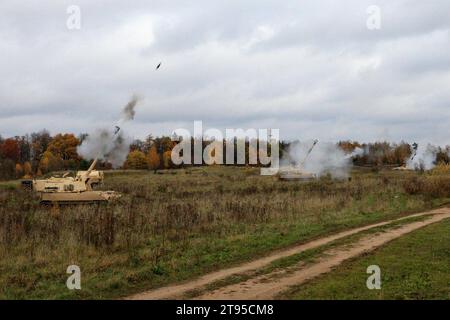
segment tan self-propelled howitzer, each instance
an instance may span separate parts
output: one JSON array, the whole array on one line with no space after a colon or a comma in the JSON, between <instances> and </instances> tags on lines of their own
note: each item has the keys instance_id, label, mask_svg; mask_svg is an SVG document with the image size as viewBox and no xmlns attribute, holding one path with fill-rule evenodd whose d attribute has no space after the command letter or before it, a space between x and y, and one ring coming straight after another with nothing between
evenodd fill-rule
<instances>
[{"instance_id":1,"label":"tan self-propelled howitzer","mask_svg":"<svg viewBox=\"0 0 450 320\"><path fill-rule=\"evenodd\" d=\"M297 165L285 167L281 167L279 170L278 176L280 180L289 180L308 181L317 178L315 174L308 172L304 170L304 165L311 152L318 142L318 140L314 140L313 144L308 151L304 159ZM295 163L289 155L287 154L291 161Z\"/></svg>"},{"instance_id":2,"label":"tan self-propelled howitzer","mask_svg":"<svg viewBox=\"0 0 450 320\"><path fill-rule=\"evenodd\" d=\"M21 183L26 188L31 189L40 195L41 204L51 204L53 203L60 204L97 203L102 202L106 202L120 197L120 194L114 191L99 191L93 190L103 182L104 174L102 171L98 171L94 169L98 159L95 159L87 171L78 171L75 177L69 177L66 174L61 177L51 177L47 179L33 180L26 180Z\"/></svg>"}]
</instances>

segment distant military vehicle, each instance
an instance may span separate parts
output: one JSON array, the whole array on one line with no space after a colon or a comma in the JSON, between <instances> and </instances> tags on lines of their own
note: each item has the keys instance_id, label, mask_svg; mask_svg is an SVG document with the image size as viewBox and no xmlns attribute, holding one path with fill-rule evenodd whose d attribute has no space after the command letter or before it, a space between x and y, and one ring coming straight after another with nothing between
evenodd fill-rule
<instances>
[{"instance_id":1,"label":"distant military vehicle","mask_svg":"<svg viewBox=\"0 0 450 320\"><path fill-rule=\"evenodd\" d=\"M289 180L308 181L317 178L315 174L308 172L304 170L304 165L307 159L318 142L316 138L308 151L304 159L298 164L288 155L291 164L290 166L282 167L279 170L278 176L280 180Z\"/></svg>"},{"instance_id":2,"label":"distant military vehicle","mask_svg":"<svg viewBox=\"0 0 450 320\"><path fill-rule=\"evenodd\" d=\"M418 145L417 143L414 143L411 145L413 150L412 153L411 157L406 161L405 165L404 165L397 167L393 168L393 170L401 171L410 170L415 170L407 167L407 163L410 162L416 157L417 153Z\"/></svg>"},{"instance_id":3,"label":"distant military vehicle","mask_svg":"<svg viewBox=\"0 0 450 320\"><path fill-rule=\"evenodd\" d=\"M93 203L106 202L120 197L120 194L114 191L95 191L94 189L103 182L104 177L104 173L101 171L94 170L97 160L96 158L87 171L78 171L74 177L69 177L67 173L60 177L51 177L47 179L27 180L22 181L22 186L27 189L32 190L38 193L42 204L53 204L51 203L64 204Z\"/></svg>"}]
</instances>

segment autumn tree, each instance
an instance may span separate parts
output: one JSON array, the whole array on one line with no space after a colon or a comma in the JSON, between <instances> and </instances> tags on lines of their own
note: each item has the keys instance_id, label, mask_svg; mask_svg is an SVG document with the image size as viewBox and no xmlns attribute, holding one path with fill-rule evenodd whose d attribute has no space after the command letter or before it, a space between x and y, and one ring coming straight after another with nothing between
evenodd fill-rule
<instances>
[{"instance_id":1,"label":"autumn tree","mask_svg":"<svg viewBox=\"0 0 450 320\"><path fill-rule=\"evenodd\" d=\"M31 177L33 172L32 171L32 167L30 162L28 161L23 164L23 168L24 176L28 178Z\"/></svg>"},{"instance_id":2,"label":"autumn tree","mask_svg":"<svg viewBox=\"0 0 450 320\"><path fill-rule=\"evenodd\" d=\"M157 170L160 166L160 155L159 155L155 144L151 146L147 156L148 168L152 170Z\"/></svg>"},{"instance_id":3,"label":"autumn tree","mask_svg":"<svg viewBox=\"0 0 450 320\"><path fill-rule=\"evenodd\" d=\"M361 146L358 142L354 141L346 140L348 141L339 141L338 143L338 147L340 147L346 154L350 154L351 153L357 148L361 148Z\"/></svg>"},{"instance_id":4,"label":"autumn tree","mask_svg":"<svg viewBox=\"0 0 450 320\"><path fill-rule=\"evenodd\" d=\"M15 138L18 144L19 148L20 157L19 159L19 163L24 163L31 160L31 142L30 144L31 139L29 135L27 134L28 135L17 137Z\"/></svg>"},{"instance_id":5,"label":"autumn tree","mask_svg":"<svg viewBox=\"0 0 450 320\"><path fill-rule=\"evenodd\" d=\"M79 143L79 140L72 134L57 134L52 140L48 146L47 150L56 156L58 156L63 160L67 160L72 159L78 157L76 150Z\"/></svg>"},{"instance_id":6,"label":"autumn tree","mask_svg":"<svg viewBox=\"0 0 450 320\"><path fill-rule=\"evenodd\" d=\"M49 132L48 131L44 129L43 131L37 132L31 134L31 162L32 168L37 169L37 168L42 157L44 153L47 149L52 139Z\"/></svg>"},{"instance_id":7,"label":"autumn tree","mask_svg":"<svg viewBox=\"0 0 450 320\"><path fill-rule=\"evenodd\" d=\"M149 154L148 153L151 147L154 143L154 139L152 135L151 134L146 137L145 141L143 141L142 147L141 152L142 150L145 154Z\"/></svg>"},{"instance_id":8,"label":"autumn tree","mask_svg":"<svg viewBox=\"0 0 450 320\"><path fill-rule=\"evenodd\" d=\"M146 157L144 153L138 150L136 150L129 153L126 162L126 168L131 169L146 169L148 168L147 161Z\"/></svg>"},{"instance_id":9,"label":"autumn tree","mask_svg":"<svg viewBox=\"0 0 450 320\"><path fill-rule=\"evenodd\" d=\"M436 156L436 163L439 164L449 164L450 162L450 148L448 145L447 147L443 149L444 148L439 147Z\"/></svg>"},{"instance_id":10,"label":"autumn tree","mask_svg":"<svg viewBox=\"0 0 450 320\"><path fill-rule=\"evenodd\" d=\"M171 158L171 151L165 151L163 154L163 164L165 169L171 168L173 165Z\"/></svg>"},{"instance_id":11,"label":"autumn tree","mask_svg":"<svg viewBox=\"0 0 450 320\"><path fill-rule=\"evenodd\" d=\"M136 139L131 143L130 148L130 152L133 151L137 150L140 151L145 152L144 149L144 142L139 139Z\"/></svg>"},{"instance_id":12,"label":"autumn tree","mask_svg":"<svg viewBox=\"0 0 450 320\"><path fill-rule=\"evenodd\" d=\"M17 163L15 166L15 172L16 178L19 178L23 176L24 175L24 171L23 168L20 163Z\"/></svg>"},{"instance_id":13,"label":"autumn tree","mask_svg":"<svg viewBox=\"0 0 450 320\"><path fill-rule=\"evenodd\" d=\"M154 145L158 148L156 149L162 153L166 151L171 151L173 148L177 143L177 142L171 140L171 138L166 136L162 136L164 137L159 137L154 139L152 145L153 146Z\"/></svg>"},{"instance_id":14,"label":"autumn tree","mask_svg":"<svg viewBox=\"0 0 450 320\"><path fill-rule=\"evenodd\" d=\"M48 151L45 151L39 163L38 171L39 170L41 171L40 172L45 174L46 173L53 171L61 170L63 167L63 163L62 159L56 156L52 153Z\"/></svg>"},{"instance_id":15,"label":"autumn tree","mask_svg":"<svg viewBox=\"0 0 450 320\"><path fill-rule=\"evenodd\" d=\"M42 157L39 163L38 172L39 172L39 176L50 171L50 161L49 157Z\"/></svg>"},{"instance_id":16,"label":"autumn tree","mask_svg":"<svg viewBox=\"0 0 450 320\"><path fill-rule=\"evenodd\" d=\"M3 179L13 179L15 176L15 163L10 159L4 159L0 160L0 178Z\"/></svg>"},{"instance_id":17,"label":"autumn tree","mask_svg":"<svg viewBox=\"0 0 450 320\"><path fill-rule=\"evenodd\" d=\"M404 142L403 142L398 145L396 145L394 149L395 161L393 161L397 164L402 165L406 164L406 161L411 157L412 153L412 151L410 145Z\"/></svg>"},{"instance_id":18,"label":"autumn tree","mask_svg":"<svg viewBox=\"0 0 450 320\"><path fill-rule=\"evenodd\" d=\"M16 140L12 138L8 138L1 144L0 149L0 153L2 158L11 160L15 163L19 161L20 153L19 145L18 144Z\"/></svg>"},{"instance_id":19,"label":"autumn tree","mask_svg":"<svg viewBox=\"0 0 450 320\"><path fill-rule=\"evenodd\" d=\"M64 167L67 168L75 169L79 163L80 158L77 152L77 148L79 144L79 140L72 134L57 134L52 140L48 146L47 151L58 157L63 160Z\"/></svg>"}]
</instances>

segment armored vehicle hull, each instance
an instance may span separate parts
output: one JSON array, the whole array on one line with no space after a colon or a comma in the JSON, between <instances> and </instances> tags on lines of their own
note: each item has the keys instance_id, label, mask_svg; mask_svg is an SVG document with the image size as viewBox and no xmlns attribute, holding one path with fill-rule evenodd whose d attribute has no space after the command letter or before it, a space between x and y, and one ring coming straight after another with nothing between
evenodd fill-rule
<instances>
[{"instance_id":1,"label":"armored vehicle hull","mask_svg":"<svg viewBox=\"0 0 450 320\"><path fill-rule=\"evenodd\" d=\"M101 203L110 201L119 198L120 194L116 192L112 191L85 191L83 192L71 192L55 193L53 192L41 193L40 198L42 204L55 204L53 203L62 204L82 204Z\"/></svg>"},{"instance_id":2,"label":"armored vehicle hull","mask_svg":"<svg viewBox=\"0 0 450 320\"><path fill-rule=\"evenodd\" d=\"M308 181L312 180L316 178L316 175L313 174L305 171L303 171L297 168L282 168L284 169L280 169L278 176L280 180L304 181Z\"/></svg>"}]
</instances>

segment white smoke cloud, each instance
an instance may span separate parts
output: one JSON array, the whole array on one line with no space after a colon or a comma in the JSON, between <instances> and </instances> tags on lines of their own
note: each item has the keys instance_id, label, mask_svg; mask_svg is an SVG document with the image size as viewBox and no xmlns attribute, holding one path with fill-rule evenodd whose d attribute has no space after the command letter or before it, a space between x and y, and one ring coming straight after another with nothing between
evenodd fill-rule
<instances>
[{"instance_id":1,"label":"white smoke cloud","mask_svg":"<svg viewBox=\"0 0 450 320\"><path fill-rule=\"evenodd\" d=\"M129 152L129 148L133 140L131 137L125 135L122 130L115 134L113 130L103 129L96 129L93 133L89 134L78 148L77 151L79 155L86 159L91 159L98 158L98 159L110 162L114 168L120 167L125 161Z\"/></svg>"},{"instance_id":2,"label":"white smoke cloud","mask_svg":"<svg viewBox=\"0 0 450 320\"><path fill-rule=\"evenodd\" d=\"M122 126L122 124L130 120L133 120L135 115L135 107L139 100L138 95L133 95L131 99L127 104L122 111L122 116L118 123L121 126L115 126L115 128L98 128L88 135L82 143L77 149L78 154L87 159L92 159L96 158L107 161L115 168L122 166L126 159L129 152L129 148L133 140L130 136L126 135Z\"/></svg>"},{"instance_id":3,"label":"white smoke cloud","mask_svg":"<svg viewBox=\"0 0 450 320\"><path fill-rule=\"evenodd\" d=\"M337 144L329 142L318 142L307 158L307 154L313 143L312 141L305 141L303 142L293 143L289 149L288 154L291 162L295 162L295 165L306 172L314 174L318 177L329 174L335 178L347 178L352 165L352 157L363 154L364 150L360 148L357 148L350 154L345 153Z\"/></svg>"},{"instance_id":4,"label":"white smoke cloud","mask_svg":"<svg viewBox=\"0 0 450 320\"><path fill-rule=\"evenodd\" d=\"M358 156L363 156L366 152L363 148L357 147L355 147L354 151L346 156L349 158L352 158Z\"/></svg>"},{"instance_id":5,"label":"white smoke cloud","mask_svg":"<svg viewBox=\"0 0 450 320\"><path fill-rule=\"evenodd\" d=\"M439 149L429 143L424 148L421 144L418 147L416 156L412 158L407 161L406 165L408 169L417 170L421 169L426 170L430 170L435 167L436 156Z\"/></svg>"}]
</instances>

